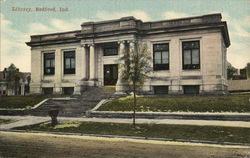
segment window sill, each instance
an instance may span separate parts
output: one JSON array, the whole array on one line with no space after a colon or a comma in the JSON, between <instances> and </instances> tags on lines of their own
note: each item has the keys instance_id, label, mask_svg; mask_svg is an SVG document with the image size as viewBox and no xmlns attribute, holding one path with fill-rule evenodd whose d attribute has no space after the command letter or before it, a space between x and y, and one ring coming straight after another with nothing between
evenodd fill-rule
<instances>
[{"instance_id":1,"label":"window sill","mask_svg":"<svg viewBox=\"0 0 250 158\"><path fill-rule=\"evenodd\" d=\"M182 69L182 73L183 72L195 71L199 72L202 70L200 69Z\"/></svg>"},{"instance_id":2,"label":"window sill","mask_svg":"<svg viewBox=\"0 0 250 158\"><path fill-rule=\"evenodd\" d=\"M153 72L159 72L163 71L166 72L170 72L170 70L153 70Z\"/></svg>"},{"instance_id":3,"label":"window sill","mask_svg":"<svg viewBox=\"0 0 250 158\"><path fill-rule=\"evenodd\" d=\"M75 74L63 74L63 76L75 76L77 74L73 73Z\"/></svg>"}]
</instances>

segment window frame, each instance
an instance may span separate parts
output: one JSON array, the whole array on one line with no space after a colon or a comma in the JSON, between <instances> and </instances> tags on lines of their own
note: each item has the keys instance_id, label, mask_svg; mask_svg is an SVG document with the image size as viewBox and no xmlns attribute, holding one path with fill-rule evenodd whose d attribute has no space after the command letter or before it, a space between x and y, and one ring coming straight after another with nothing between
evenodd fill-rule
<instances>
[{"instance_id":1,"label":"window frame","mask_svg":"<svg viewBox=\"0 0 250 158\"><path fill-rule=\"evenodd\" d=\"M182 69L185 70L199 70L201 68L200 65L201 62L200 59L201 61L200 56L200 40L192 40L188 41L182 41ZM190 63L192 64L187 64L183 63L185 62L184 51L186 50L190 50ZM198 48L184 48L184 43L192 43L194 42L198 42ZM192 63L193 61L193 51L196 50L198 49L198 64L194 64Z\"/></svg>"},{"instance_id":2,"label":"window frame","mask_svg":"<svg viewBox=\"0 0 250 158\"><path fill-rule=\"evenodd\" d=\"M169 47L169 43L167 42L163 42L165 43L154 43L153 46L153 69L154 71L169 70L169 64L170 66L169 61L170 54ZM161 64L156 64L155 61L155 54L156 52L160 52L161 56ZM160 50L156 51L155 49L156 45L167 45L167 50L163 50L159 51ZM166 51L167 53L167 64L163 64L163 52Z\"/></svg>"},{"instance_id":3,"label":"window frame","mask_svg":"<svg viewBox=\"0 0 250 158\"><path fill-rule=\"evenodd\" d=\"M75 71L76 67L76 51L74 50L67 50L63 51L63 64L64 74L75 74L76 70ZM66 68L66 59L70 59L70 68ZM68 53L73 53L69 55L67 56L66 54ZM74 64L73 65L72 63L72 59L74 60ZM73 66L74 65L74 68Z\"/></svg>"},{"instance_id":4,"label":"window frame","mask_svg":"<svg viewBox=\"0 0 250 158\"><path fill-rule=\"evenodd\" d=\"M45 52L47 53L43 53L43 57L44 63L43 62L44 69L43 67L44 71L44 75L47 75L45 76L50 75L54 75L55 73L55 52ZM50 65L48 68L46 65L46 62L49 61ZM53 55L53 57L48 57L49 55ZM45 71L48 69L51 71L49 72ZM52 65L52 60L54 63L52 67L51 64Z\"/></svg>"}]
</instances>

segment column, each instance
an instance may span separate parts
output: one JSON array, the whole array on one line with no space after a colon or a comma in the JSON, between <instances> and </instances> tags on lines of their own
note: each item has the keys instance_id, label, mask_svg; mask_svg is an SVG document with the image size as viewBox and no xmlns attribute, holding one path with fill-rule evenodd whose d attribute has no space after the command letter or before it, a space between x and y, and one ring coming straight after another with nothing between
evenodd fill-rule
<instances>
[{"instance_id":1,"label":"column","mask_svg":"<svg viewBox=\"0 0 250 158\"><path fill-rule=\"evenodd\" d=\"M127 89L126 87L128 86L122 78L122 72L120 66L118 68L118 78L116 86L116 94L123 94ZM124 55L125 51L125 41L120 41L118 42L119 46L119 58L123 58L125 54ZM120 64L124 64L125 61L124 60L120 60Z\"/></svg>"},{"instance_id":2,"label":"column","mask_svg":"<svg viewBox=\"0 0 250 158\"><path fill-rule=\"evenodd\" d=\"M86 80L87 76L86 72L87 72L86 68L87 70L86 54L86 49L85 45L82 45L80 51L81 56L80 61L82 68L81 67L80 77L79 75L80 80Z\"/></svg>"},{"instance_id":3,"label":"column","mask_svg":"<svg viewBox=\"0 0 250 158\"><path fill-rule=\"evenodd\" d=\"M82 45L76 49L76 80L74 90L74 94L76 95L80 95L81 93L81 86L84 84L82 83L85 79L86 81L86 50L85 45Z\"/></svg>"},{"instance_id":4,"label":"column","mask_svg":"<svg viewBox=\"0 0 250 158\"><path fill-rule=\"evenodd\" d=\"M123 58L124 57L125 45L125 41L120 41L119 43L118 41L119 47L119 58ZM122 73L119 65L118 71L118 75L117 86L120 86L122 83ZM120 61L121 64L125 63L123 62L125 61Z\"/></svg>"},{"instance_id":5,"label":"column","mask_svg":"<svg viewBox=\"0 0 250 158\"><path fill-rule=\"evenodd\" d=\"M21 95L24 96L25 94L25 83L22 82L21 85Z\"/></svg>"},{"instance_id":6,"label":"column","mask_svg":"<svg viewBox=\"0 0 250 158\"><path fill-rule=\"evenodd\" d=\"M54 89L54 93L57 94L62 94L62 84L61 86L63 71L63 55L62 55L63 53L60 49L56 49L55 54L55 74Z\"/></svg>"},{"instance_id":7,"label":"column","mask_svg":"<svg viewBox=\"0 0 250 158\"><path fill-rule=\"evenodd\" d=\"M90 70L89 75L90 75L89 78L90 76L89 80L93 80L91 81L95 80L95 61L96 63L95 56L95 48L94 44L90 44L89 61L90 59L89 64L89 68L90 66L89 72Z\"/></svg>"}]
</instances>

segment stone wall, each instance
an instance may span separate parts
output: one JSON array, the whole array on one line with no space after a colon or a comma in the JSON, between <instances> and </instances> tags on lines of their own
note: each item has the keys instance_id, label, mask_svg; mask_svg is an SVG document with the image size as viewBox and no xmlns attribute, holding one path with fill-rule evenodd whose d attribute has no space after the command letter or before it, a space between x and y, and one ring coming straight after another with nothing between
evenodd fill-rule
<instances>
[{"instance_id":1,"label":"stone wall","mask_svg":"<svg viewBox=\"0 0 250 158\"><path fill-rule=\"evenodd\" d=\"M228 80L228 90L231 91L250 91L250 79L246 79L248 80Z\"/></svg>"}]
</instances>

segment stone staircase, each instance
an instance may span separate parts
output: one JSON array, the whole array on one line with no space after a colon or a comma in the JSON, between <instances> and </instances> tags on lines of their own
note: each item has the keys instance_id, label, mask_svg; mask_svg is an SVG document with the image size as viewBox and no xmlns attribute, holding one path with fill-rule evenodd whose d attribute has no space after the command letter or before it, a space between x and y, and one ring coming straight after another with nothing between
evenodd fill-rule
<instances>
[{"instance_id":1,"label":"stone staircase","mask_svg":"<svg viewBox=\"0 0 250 158\"><path fill-rule=\"evenodd\" d=\"M81 96L73 96L73 98L67 99L51 99L39 107L31 111L30 115L41 116L48 116L48 111L49 111L56 108L55 107L59 109L59 116L73 117L84 116L86 111L87 111L93 108L103 99L107 99L116 96L114 95L115 91L115 88L111 87L88 87L83 93Z\"/></svg>"}]
</instances>

